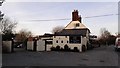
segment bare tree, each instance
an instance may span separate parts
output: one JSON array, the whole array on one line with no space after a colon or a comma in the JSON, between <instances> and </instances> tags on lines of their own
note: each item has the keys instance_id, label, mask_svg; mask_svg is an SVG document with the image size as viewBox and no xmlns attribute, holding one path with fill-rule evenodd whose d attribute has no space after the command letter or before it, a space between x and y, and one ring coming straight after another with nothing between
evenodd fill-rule
<instances>
[{"instance_id":1,"label":"bare tree","mask_svg":"<svg viewBox=\"0 0 120 68\"><path fill-rule=\"evenodd\" d=\"M18 42L22 42L26 40L28 37L32 36L32 32L25 29L21 29L18 33L15 38Z\"/></svg>"},{"instance_id":2,"label":"bare tree","mask_svg":"<svg viewBox=\"0 0 120 68\"><path fill-rule=\"evenodd\" d=\"M52 33L59 32L65 28L62 26L57 26L52 29Z\"/></svg>"},{"instance_id":3,"label":"bare tree","mask_svg":"<svg viewBox=\"0 0 120 68\"><path fill-rule=\"evenodd\" d=\"M101 37L105 38L105 39L109 37L111 35L109 31L105 28L101 28Z\"/></svg>"},{"instance_id":4,"label":"bare tree","mask_svg":"<svg viewBox=\"0 0 120 68\"><path fill-rule=\"evenodd\" d=\"M101 44L108 44L109 38L110 40L111 33L105 28L101 28L100 33L101 31L101 35L99 39L99 42L101 42Z\"/></svg>"},{"instance_id":5,"label":"bare tree","mask_svg":"<svg viewBox=\"0 0 120 68\"><path fill-rule=\"evenodd\" d=\"M15 21L10 20L8 17L7 17L3 18L3 19L0 23L0 32L3 34L7 34L12 33L17 24L17 22Z\"/></svg>"},{"instance_id":6,"label":"bare tree","mask_svg":"<svg viewBox=\"0 0 120 68\"><path fill-rule=\"evenodd\" d=\"M27 37L32 36L32 32L27 30L28 29L21 29L19 32L19 34L25 35L25 37Z\"/></svg>"},{"instance_id":7,"label":"bare tree","mask_svg":"<svg viewBox=\"0 0 120 68\"><path fill-rule=\"evenodd\" d=\"M6 0L0 0L0 6L2 6L2 3Z\"/></svg>"},{"instance_id":8,"label":"bare tree","mask_svg":"<svg viewBox=\"0 0 120 68\"><path fill-rule=\"evenodd\" d=\"M2 21L4 14L2 14L1 10L0 12L0 21Z\"/></svg>"}]
</instances>

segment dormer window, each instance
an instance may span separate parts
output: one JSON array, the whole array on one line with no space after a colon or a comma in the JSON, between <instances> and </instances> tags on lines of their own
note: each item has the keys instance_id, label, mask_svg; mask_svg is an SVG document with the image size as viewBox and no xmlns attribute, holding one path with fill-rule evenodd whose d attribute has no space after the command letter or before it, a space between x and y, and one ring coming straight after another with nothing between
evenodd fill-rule
<instances>
[{"instance_id":1,"label":"dormer window","mask_svg":"<svg viewBox=\"0 0 120 68\"><path fill-rule=\"evenodd\" d=\"M76 22L75 27L79 27L79 23L77 23Z\"/></svg>"}]
</instances>

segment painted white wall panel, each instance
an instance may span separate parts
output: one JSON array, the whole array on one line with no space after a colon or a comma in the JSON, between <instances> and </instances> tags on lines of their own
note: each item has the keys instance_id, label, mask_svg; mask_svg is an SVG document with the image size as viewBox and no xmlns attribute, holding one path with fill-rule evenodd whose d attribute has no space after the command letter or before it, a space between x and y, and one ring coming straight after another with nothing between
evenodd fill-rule
<instances>
[{"instance_id":1,"label":"painted white wall panel","mask_svg":"<svg viewBox=\"0 0 120 68\"><path fill-rule=\"evenodd\" d=\"M37 43L37 51L45 51L45 41L41 40L38 40Z\"/></svg>"},{"instance_id":2,"label":"painted white wall panel","mask_svg":"<svg viewBox=\"0 0 120 68\"><path fill-rule=\"evenodd\" d=\"M27 44L27 50L33 50L34 45L33 47L34 44L34 41L28 41Z\"/></svg>"}]
</instances>

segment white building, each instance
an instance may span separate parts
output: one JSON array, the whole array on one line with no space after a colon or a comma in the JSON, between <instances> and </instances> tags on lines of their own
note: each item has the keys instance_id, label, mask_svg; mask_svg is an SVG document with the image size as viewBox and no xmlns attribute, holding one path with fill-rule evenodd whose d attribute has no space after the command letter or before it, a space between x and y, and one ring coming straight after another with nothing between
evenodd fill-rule
<instances>
[{"instance_id":1,"label":"white building","mask_svg":"<svg viewBox=\"0 0 120 68\"><path fill-rule=\"evenodd\" d=\"M65 47L66 45L69 49L76 50L76 49L80 51L80 52L84 51L88 48L89 44L88 46L89 42L89 37L90 31L83 23L82 25L81 18L78 14L78 10L74 10L72 13L72 21L61 31L54 34L51 34L49 38L49 35L45 35L42 37L41 35L41 39L44 39L44 41L46 37L46 41L50 39L52 41L51 46L51 47L55 47L59 46L60 48L65 49Z\"/></svg>"}]
</instances>

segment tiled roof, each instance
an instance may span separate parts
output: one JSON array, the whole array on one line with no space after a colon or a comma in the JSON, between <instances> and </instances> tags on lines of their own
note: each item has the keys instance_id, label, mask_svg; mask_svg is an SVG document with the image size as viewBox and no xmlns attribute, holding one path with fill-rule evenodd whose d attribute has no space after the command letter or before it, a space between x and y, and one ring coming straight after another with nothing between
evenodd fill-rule
<instances>
[{"instance_id":1,"label":"tiled roof","mask_svg":"<svg viewBox=\"0 0 120 68\"><path fill-rule=\"evenodd\" d=\"M88 28L86 26L78 21L72 21L64 28L67 29L79 29ZM77 24L78 22L79 26L80 27L76 27L75 24Z\"/></svg>"},{"instance_id":2,"label":"tiled roof","mask_svg":"<svg viewBox=\"0 0 120 68\"><path fill-rule=\"evenodd\" d=\"M60 32L55 33L54 35L63 35L61 36L66 35L80 35L85 36L87 32L88 31L90 30L86 28L87 29L64 29Z\"/></svg>"},{"instance_id":3,"label":"tiled roof","mask_svg":"<svg viewBox=\"0 0 120 68\"><path fill-rule=\"evenodd\" d=\"M51 37L55 34L43 34L45 35L41 35L38 37Z\"/></svg>"}]
</instances>

